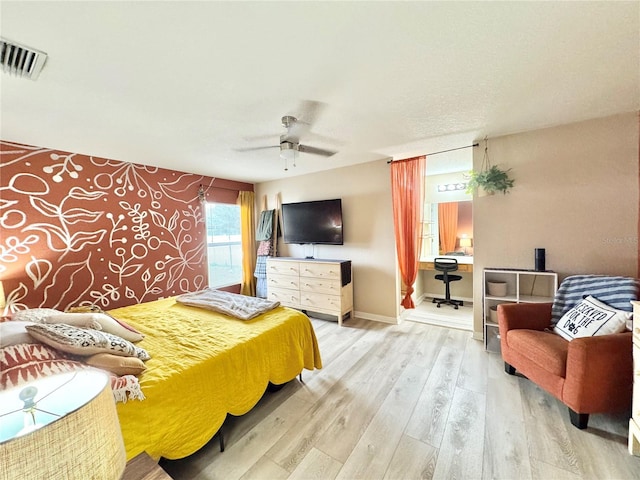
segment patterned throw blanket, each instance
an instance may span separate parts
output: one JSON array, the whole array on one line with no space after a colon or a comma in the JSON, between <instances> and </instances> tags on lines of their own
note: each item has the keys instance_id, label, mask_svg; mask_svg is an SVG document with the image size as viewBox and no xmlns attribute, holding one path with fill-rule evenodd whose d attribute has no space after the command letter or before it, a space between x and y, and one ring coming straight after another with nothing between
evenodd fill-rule
<instances>
[{"instance_id":1,"label":"patterned throw blanket","mask_svg":"<svg viewBox=\"0 0 640 480\"><path fill-rule=\"evenodd\" d=\"M271 310L279 306L281 302L274 302L259 298L246 296L222 291L210 288L201 291L184 294L176 297L176 301L185 305L197 307L221 313L243 320L249 320L261 314Z\"/></svg>"},{"instance_id":2,"label":"patterned throw blanket","mask_svg":"<svg viewBox=\"0 0 640 480\"><path fill-rule=\"evenodd\" d=\"M630 277L593 275L573 275L565 278L556 293L552 308L552 324L555 325L566 312L581 301L584 296L591 295L600 301L616 309L627 311L632 311L631 300L637 300L640 287L638 279Z\"/></svg>"}]
</instances>

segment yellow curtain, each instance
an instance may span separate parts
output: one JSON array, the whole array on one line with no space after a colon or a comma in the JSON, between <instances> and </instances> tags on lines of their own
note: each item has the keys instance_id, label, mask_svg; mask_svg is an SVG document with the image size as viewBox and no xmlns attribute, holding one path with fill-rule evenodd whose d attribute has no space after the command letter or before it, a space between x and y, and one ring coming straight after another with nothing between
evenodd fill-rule
<instances>
[{"instance_id":1,"label":"yellow curtain","mask_svg":"<svg viewBox=\"0 0 640 480\"><path fill-rule=\"evenodd\" d=\"M458 225L458 202L438 203L438 225L441 253L443 254L455 251L456 245Z\"/></svg>"},{"instance_id":2,"label":"yellow curtain","mask_svg":"<svg viewBox=\"0 0 640 480\"><path fill-rule=\"evenodd\" d=\"M256 261L255 224L255 201L254 192L250 191L239 191L238 204L240 205L241 223L242 261L242 273L241 294L255 297L256 285L254 274Z\"/></svg>"}]
</instances>

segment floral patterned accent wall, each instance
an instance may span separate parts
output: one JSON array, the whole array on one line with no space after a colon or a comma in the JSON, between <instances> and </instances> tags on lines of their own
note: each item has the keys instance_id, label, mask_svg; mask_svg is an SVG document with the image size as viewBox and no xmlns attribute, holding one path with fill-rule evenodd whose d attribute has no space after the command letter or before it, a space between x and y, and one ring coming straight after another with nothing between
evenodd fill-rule
<instances>
[{"instance_id":1,"label":"floral patterned accent wall","mask_svg":"<svg viewBox=\"0 0 640 480\"><path fill-rule=\"evenodd\" d=\"M71 306L93 304L105 309L149 301L207 287L207 258L203 209L198 193L202 188L208 200L234 203L239 190L253 190L253 185L125 162L0 141L0 279L3 283L7 304L5 313L27 308L46 307L63 310Z\"/></svg>"}]
</instances>

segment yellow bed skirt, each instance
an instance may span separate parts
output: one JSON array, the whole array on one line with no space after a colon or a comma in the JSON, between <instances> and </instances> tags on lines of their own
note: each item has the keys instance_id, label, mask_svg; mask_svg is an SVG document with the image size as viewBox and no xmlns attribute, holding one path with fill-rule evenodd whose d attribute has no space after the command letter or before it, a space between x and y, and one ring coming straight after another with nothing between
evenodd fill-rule
<instances>
[{"instance_id":1,"label":"yellow bed skirt","mask_svg":"<svg viewBox=\"0 0 640 480\"><path fill-rule=\"evenodd\" d=\"M320 352L311 322L303 313L289 308L279 307L252 320L243 321L209 311L176 303L174 297L147 303L111 310L109 314L132 325L144 334L145 338L136 344L149 352L151 359L146 362L147 370L139 376L142 391L146 398L142 401L131 400L117 405L128 460L145 451L153 458L179 459L192 454L209 441L222 425L227 414L240 415L247 413L261 398L269 382L280 384L293 380L304 368L311 370L322 367Z\"/></svg>"}]
</instances>

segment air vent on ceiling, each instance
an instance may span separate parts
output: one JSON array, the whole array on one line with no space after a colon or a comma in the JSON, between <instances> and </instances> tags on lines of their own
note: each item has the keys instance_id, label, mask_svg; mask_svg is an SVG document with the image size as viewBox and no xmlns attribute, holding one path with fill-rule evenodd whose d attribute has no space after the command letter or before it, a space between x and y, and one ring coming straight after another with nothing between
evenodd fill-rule
<instances>
[{"instance_id":1,"label":"air vent on ceiling","mask_svg":"<svg viewBox=\"0 0 640 480\"><path fill-rule=\"evenodd\" d=\"M0 62L4 72L31 79L36 80L46 61L47 57L46 53L0 38Z\"/></svg>"}]
</instances>

